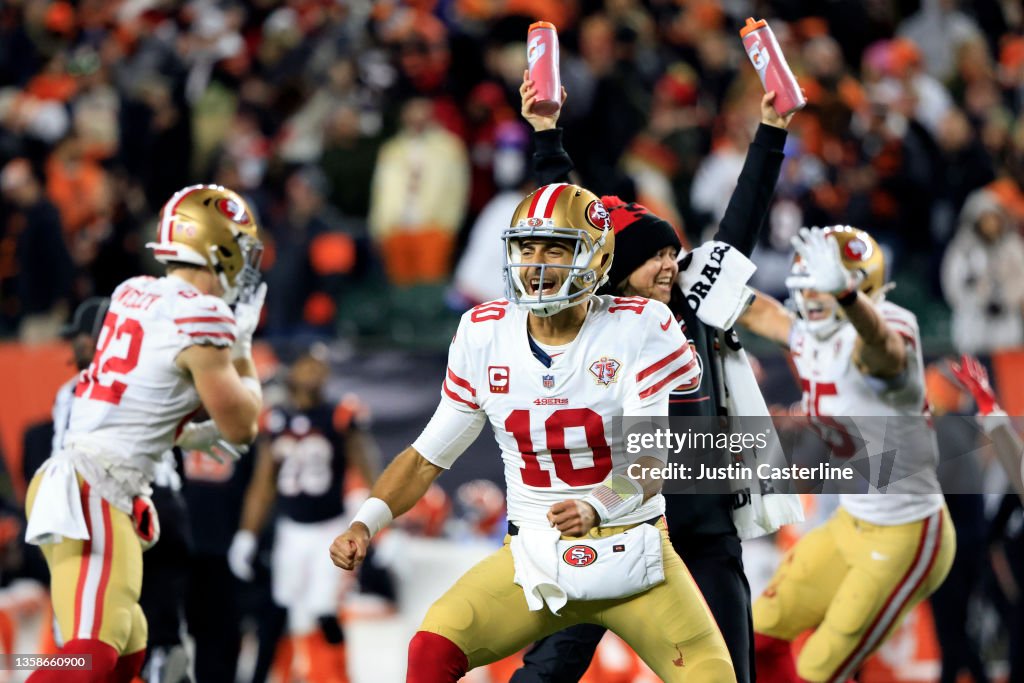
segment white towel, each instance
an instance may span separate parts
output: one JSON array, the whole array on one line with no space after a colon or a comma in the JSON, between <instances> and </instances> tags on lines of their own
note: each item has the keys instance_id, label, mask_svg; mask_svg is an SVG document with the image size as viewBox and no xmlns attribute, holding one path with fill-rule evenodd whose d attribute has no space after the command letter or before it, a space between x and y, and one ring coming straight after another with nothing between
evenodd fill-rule
<instances>
[{"instance_id":1,"label":"white towel","mask_svg":"<svg viewBox=\"0 0 1024 683\"><path fill-rule=\"evenodd\" d=\"M522 587L530 611L537 611L546 606L555 616L568 601L566 591L557 583L558 565L558 553L557 546L561 533L555 528L520 528L518 535L511 537L510 546L515 568L514 583Z\"/></svg>"},{"instance_id":2,"label":"white towel","mask_svg":"<svg viewBox=\"0 0 1024 683\"><path fill-rule=\"evenodd\" d=\"M726 330L731 329L753 297L753 292L746 284L757 268L743 253L727 243L712 240L683 255L679 262L679 272L677 283L688 303L702 322L717 329Z\"/></svg>"},{"instance_id":3,"label":"white towel","mask_svg":"<svg viewBox=\"0 0 1024 683\"><path fill-rule=\"evenodd\" d=\"M761 431L771 425L770 415L744 350L733 341L731 332L718 332L721 361L731 430L742 433ZM797 495L775 493L767 482L761 482L757 489L748 489L744 480L736 479L733 491L741 505L734 505L733 522L741 539L745 540L772 533L785 524L799 523L804 520L803 509ZM756 472L758 463L784 464L784 455L777 435L773 429L768 435L768 448L760 452L755 449L746 449L743 454L745 464Z\"/></svg>"},{"instance_id":4,"label":"white towel","mask_svg":"<svg viewBox=\"0 0 1024 683\"><path fill-rule=\"evenodd\" d=\"M26 531L26 543L37 545L61 542L65 538L88 540L90 536L83 512L76 471L70 459L57 453L45 462L40 468L42 478L34 499Z\"/></svg>"}]
</instances>

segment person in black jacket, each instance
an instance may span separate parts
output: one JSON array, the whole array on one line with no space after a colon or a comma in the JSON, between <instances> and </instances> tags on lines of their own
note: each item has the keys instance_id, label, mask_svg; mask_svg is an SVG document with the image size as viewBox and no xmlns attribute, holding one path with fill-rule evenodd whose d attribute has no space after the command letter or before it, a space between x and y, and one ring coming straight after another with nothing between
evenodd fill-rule
<instances>
[{"instance_id":1,"label":"person in black jacket","mask_svg":"<svg viewBox=\"0 0 1024 683\"><path fill-rule=\"evenodd\" d=\"M726 414L721 367L718 361L716 331L700 321L684 300L676 284L681 243L674 227L641 205L622 201L617 197L601 197L609 211L616 235L615 255L609 275L610 292L626 296L644 296L668 304L705 368L698 388L671 394L670 415L718 420ZM731 494L666 495L666 514L671 541L698 584L723 634L732 659L738 683L754 681L753 638L750 590L743 571L740 540L732 520L733 499ZM773 109L774 93L767 93L761 101L761 123L750 146L742 172L715 237L750 256L764 221L780 170L787 127L793 115L782 118ZM582 678L606 629L600 625L581 624L540 640L524 657L524 665L512 676L511 683L564 683ZM535 130L534 170L540 185L567 181L574 165L561 144L561 129L556 127L558 114L545 117L531 111L536 96L532 81L525 76L520 91L523 103L522 114ZM751 307L740 317L755 316L762 312ZM730 331L730 343L739 343Z\"/></svg>"}]
</instances>

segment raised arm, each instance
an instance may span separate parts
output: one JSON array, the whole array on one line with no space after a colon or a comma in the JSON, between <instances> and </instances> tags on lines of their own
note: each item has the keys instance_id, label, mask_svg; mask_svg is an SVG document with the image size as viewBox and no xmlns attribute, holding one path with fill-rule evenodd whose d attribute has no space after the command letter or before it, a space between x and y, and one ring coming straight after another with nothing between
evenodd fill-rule
<instances>
[{"instance_id":1,"label":"raised arm","mask_svg":"<svg viewBox=\"0 0 1024 683\"><path fill-rule=\"evenodd\" d=\"M962 355L959 363L951 361L950 369L956 379L964 389L970 393L976 404L978 421L985 432L991 438L997 458L1007 475L1010 485L1019 498L1024 502L1024 444L1006 413L999 405L994 390L990 385L986 369L975 357Z\"/></svg>"},{"instance_id":2,"label":"raised arm","mask_svg":"<svg viewBox=\"0 0 1024 683\"><path fill-rule=\"evenodd\" d=\"M539 115L532 110L537 97L536 91L532 80L528 76L528 71L524 71L524 80L520 87L521 103L521 114L534 130L533 138L535 150L533 158L533 173L539 186L563 182L573 182L579 184L579 179L574 171L574 164L562 145L562 130L556 126L561 110L549 116ZM568 94L563 87L562 92L563 106Z\"/></svg>"},{"instance_id":3,"label":"raised arm","mask_svg":"<svg viewBox=\"0 0 1024 683\"><path fill-rule=\"evenodd\" d=\"M754 300L744 313L737 319L740 325L751 332L776 343L785 348L789 347L790 335L794 318L794 314L773 297L756 291Z\"/></svg>"},{"instance_id":4,"label":"raised arm","mask_svg":"<svg viewBox=\"0 0 1024 683\"><path fill-rule=\"evenodd\" d=\"M886 321L872 300L860 291L837 298L846 316L857 331L859 339L854 351L853 359L856 365L869 375L884 378L896 377L903 372L907 364L907 342Z\"/></svg>"},{"instance_id":5,"label":"raised arm","mask_svg":"<svg viewBox=\"0 0 1024 683\"><path fill-rule=\"evenodd\" d=\"M812 290L834 296L845 316L856 330L858 338L853 354L854 363L866 374L881 378L894 378L903 372L907 364L907 341L887 322L875 302L858 289L865 274L860 271L851 272L843 265L839 243L834 239L830 239L822 229L804 227L791 242L805 267L805 272L792 274L785 280L789 289Z\"/></svg>"},{"instance_id":6,"label":"raised arm","mask_svg":"<svg viewBox=\"0 0 1024 683\"><path fill-rule=\"evenodd\" d=\"M787 128L794 114L790 114L784 118L779 116L772 105L776 96L773 91L765 94L761 101L761 122L748 149L745 162L725 213L720 223L715 239L732 245L748 256L752 253L767 216L768 209L776 184L784 157L783 148L787 135Z\"/></svg>"}]
</instances>

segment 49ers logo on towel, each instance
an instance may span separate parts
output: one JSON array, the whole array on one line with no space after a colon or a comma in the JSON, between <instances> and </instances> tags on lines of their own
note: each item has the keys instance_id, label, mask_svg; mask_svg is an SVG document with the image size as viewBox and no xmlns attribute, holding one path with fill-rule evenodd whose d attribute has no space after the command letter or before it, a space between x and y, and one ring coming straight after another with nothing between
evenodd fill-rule
<instances>
[{"instance_id":1,"label":"49ers logo on towel","mask_svg":"<svg viewBox=\"0 0 1024 683\"><path fill-rule=\"evenodd\" d=\"M216 207L224 216L237 223L244 225L250 223L250 219L244 207L239 203L232 199L222 197L215 202Z\"/></svg>"},{"instance_id":2,"label":"49ers logo on towel","mask_svg":"<svg viewBox=\"0 0 1024 683\"><path fill-rule=\"evenodd\" d=\"M570 547L563 553L562 557L563 561L571 566L578 567L585 567L595 562L597 558L597 552L591 547L584 545L575 545Z\"/></svg>"},{"instance_id":3,"label":"49ers logo on towel","mask_svg":"<svg viewBox=\"0 0 1024 683\"><path fill-rule=\"evenodd\" d=\"M586 212L586 219L591 225L600 230L604 230L610 227L610 220L608 211L602 202L598 200L593 200L588 206Z\"/></svg>"}]
</instances>

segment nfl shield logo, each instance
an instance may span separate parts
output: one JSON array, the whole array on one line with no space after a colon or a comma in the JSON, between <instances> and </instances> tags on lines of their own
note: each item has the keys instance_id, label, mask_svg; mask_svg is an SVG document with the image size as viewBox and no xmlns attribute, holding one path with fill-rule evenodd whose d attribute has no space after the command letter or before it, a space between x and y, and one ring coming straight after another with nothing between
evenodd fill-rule
<instances>
[{"instance_id":1,"label":"nfl shield logo","mask_svg":"<svg viewBox=\"0 0 1024 683\"><path fill-rule=\"evenodd\" d=\"M542 375L542 384L545 389L549 389L553 388L554 384L554 375Z\"/></svg>"}]
</instances>

